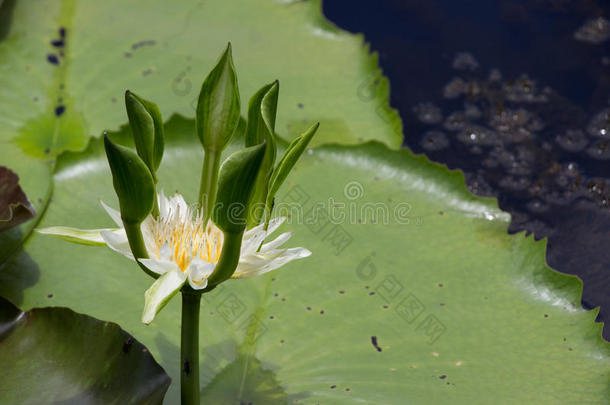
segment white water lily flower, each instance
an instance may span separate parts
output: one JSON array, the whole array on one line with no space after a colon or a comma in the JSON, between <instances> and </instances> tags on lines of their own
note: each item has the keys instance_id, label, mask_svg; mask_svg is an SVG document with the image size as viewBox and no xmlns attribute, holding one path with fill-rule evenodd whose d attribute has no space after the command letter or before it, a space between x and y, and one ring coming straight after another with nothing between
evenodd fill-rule
<instances>
[{"instance_id":1,"label":"white water lily flower","mask_svg":"<svg viewBox=\"0 0 610 405\"><path fill-rule=\"evenodd\" d=\"M159 211L159 218L155 219L150 215L141 223L141 230L149 258L138 260L147 268L160 276L145 293L145 306L142 318L143 323L149 324L157 313L167 302L187 281L193 289L199 290L207 287L208 279L214 270L222 251L224 236L222 232L211 220L204 226L201 211L196 211L190 208L181 195L177 194L169 199L162 192L158 195ZM284 222L285 216L271 220L266 231L262 224L244 232L238 265L231 278L249 278L274 270L293 260L311 255L310 251L304 248L280 248L291 236L290 232L283 233L271 242L263 243L267 236L275 231ZM74 228L56 227L37 230L42 233L54 235L68 240L91 244L101 244L101 239L108 247L135 261L130 249L119 211L113 209L102 202L104 208L119 228L82 231Z\"/></svg>"}]
</instances>

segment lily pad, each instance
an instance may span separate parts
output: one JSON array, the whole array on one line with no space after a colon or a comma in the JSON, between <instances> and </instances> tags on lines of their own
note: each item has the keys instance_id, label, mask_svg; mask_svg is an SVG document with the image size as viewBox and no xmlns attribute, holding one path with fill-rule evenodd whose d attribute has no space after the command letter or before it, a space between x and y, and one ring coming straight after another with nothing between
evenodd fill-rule
<instances>
[{"instance_id":1,"label":"lily pad","mask_svg":"<svg viewBox=\"0 0 610 405\"><path fill-rule=\"evenodd\" d=\"M405 150L395 152L375 142L357 146L323 146L306 152L278 194L276 212L291 215L283 229L294 232L289 245L308 247L314 255L258 279L228 281L204 298L200 332L202 396L268 404L292 402L346 404L357 403L519 403L606 403L610 362L609 346L601 337L601 325L594 322L597 311L586 311L580 307L582 284L577 278L557 273L545 264L545 242L507 233L508 215L500 211L495 200L476 197L467 192L462 175ZM140 323L144 292L152 282L135 264L106 248L75 245L37 234L0 270L0 295L21 300L25 308L51 303L121 324L145 344L173 378L179 382L179 354L180 300L174 298L149 327ZM85 228L112 226L98 202L100 198L112 206L117 206L100 140L95 140L85 152L69 154L60 160L54 179L57 191L40 226L64 225ZM189 201L196 201L202 152L195 134L193 121L174 116L166 125L166 155L157 175L167 194L179 190ZM179 403L178 388L174 382L165 400L169 404ZM38 271L38 280L23 281ZM125 140L125 134L114 135L114 140Z\"/></svg>"},{"instance_id":2,"label":"lily pad","mask_svg":"<svg viewBox=\"0 0 610 405\"><path fill-rule=\"evenodd\" d=\"M101 321L85 315L78 314L68 308L36 308L24 313L7 300L0 297L0 365L3 375L0 385L0 403L7 404L148 404L160 404L170 383L170 379L144 346L115 324Z\"/></svg>"}]
</instances>

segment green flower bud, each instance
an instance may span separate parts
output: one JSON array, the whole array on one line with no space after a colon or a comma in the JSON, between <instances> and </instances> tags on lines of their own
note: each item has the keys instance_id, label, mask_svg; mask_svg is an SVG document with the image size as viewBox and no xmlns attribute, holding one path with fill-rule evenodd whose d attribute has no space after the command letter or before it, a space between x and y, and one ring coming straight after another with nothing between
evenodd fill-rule
<instances>
[{"instance_id":1,"label":"green flower bud","mask_svg":"<svg viewBox=\"0 0 610 405\"><path fill-rule=\"evenodd\" d=\"M248 123L246 133L246 146L252 146L266 142L266 150L256 182L248 214L248 229L261 222L265 213L265 203L268 190L269 180L273 170L277 152L277 148L274 135L274 128L275 124L279 91L279 82L276 81L261 88L258 92L254 94L249 103L248 116Z\"/></svg>"},{"instance_id":2,"label":"green flower bud","mask_svg":"<svg viewBox=\"0 0 610 405\"><path fill-rule=\"evenodd\" d=\"M266 143L244 149L230 155L223 163L220 171L216 203L212 215L212 220L224 233L240 233L245 230L248 204L251 198L255 180L259 172L265 151Z\"/></svg>"},{"instance_id":3,"label":"green flower bud","mask_svg":"<svg viewBox=\"0 0 610 405\"><path fill-rule=\"evenodd\" d=\"M153 201L155 197L155 188L151 173L146 165L140 157L128 148L114 144L105 133L104 138L105 149L113 178L113 185L119 200L121 216L124 222L133 223L141 223L151 211L153 206Z\"/></svg>"},{"instance_id":4,"label":"green flower bud","mask_svg":"<svg viewBox=\"0 0 610 405\"><path fill-rule=\"evenodd\" d=\"M230 42L225 51L213 69L205 79L200 91L196 113L196 132L205 151L199 194L199 205L203 208L205 220L209 218L215 202L217 189L218 175L221 153L229 142L234 133L238 129L240 121L240 100L236 74L232 59Z\"/></svg>"},{"instance_id":5,"label":"green flower bud","mask_svg":"<svg viewBox=\"0 0 610 405\"><path fill-rule=\"evenodd\" d=\"M205 79L200 92L196 112L196 126L197 134L206 152L211 151L220 152L226 147L239 123L240 117L240 99L236 74L232 58L230 42L225 51L213 69Z\"/></svg>"},{"instance_id":6,"label":"green flower bud","mask_svg":"<svg viewBox=\"0 0 610 405\"><path fill-rule=\"evenodd\" d=\"M125 94L125 104L137 152L140 157L149 169L155 183L156 183L156 172L161 162L164 150L164 129L160 111L156 104L141 98L128 90Z\"/></svg>"}]
</instances>

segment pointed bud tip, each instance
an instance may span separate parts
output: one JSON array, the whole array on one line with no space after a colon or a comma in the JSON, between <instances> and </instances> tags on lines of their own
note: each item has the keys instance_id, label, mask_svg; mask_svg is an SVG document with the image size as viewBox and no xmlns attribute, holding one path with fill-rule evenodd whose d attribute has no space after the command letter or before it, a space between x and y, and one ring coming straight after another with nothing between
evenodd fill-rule
<instances>
[{"instance_id":1,"label":"pointed bud tip","mask_svg":"<svg viewBox=\"0 0 610 405\"><path fill-rule=\"evenodd\" d=\"M232 61L232 47L231 42L228 42L227 46L222 56L222 58L225 58L226 56L227 61Z\"/></svg>"},{"instance_id":2,"label":"pointed bud tip","mask_svg":"<svg viewBox=\"0 0 610 405\"><path fill-rule=\"evenodd\" d=\"M125 99L126 103L129 101L135 101L140 102L140 100L137 95L129 90L126 90L125 93Z\"/></svg>"}]
</instances>

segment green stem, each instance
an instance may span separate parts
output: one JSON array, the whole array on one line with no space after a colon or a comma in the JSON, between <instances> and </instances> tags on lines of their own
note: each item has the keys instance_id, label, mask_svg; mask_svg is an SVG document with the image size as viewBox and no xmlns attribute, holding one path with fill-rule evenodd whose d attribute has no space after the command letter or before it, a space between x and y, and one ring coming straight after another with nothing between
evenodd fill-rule
<instances>
[{"instance_id":1,"label":"green stem","mask_svg":"<svg viewBox=\"0 0 610 405\"><path fill-rule=\"evenodd\" d=\"M130 247L132 253L136 259L145 258L149 257L147 252L141 231L140 223L128 222L123 219L123 224ZM143 265L138 261L138 265L149 275L154 278L158 278L159 275L151 271Z\"/></svg>"},{"instance_id":2,"label":"green stem","mask_svg":"<svg viewBox=\"0 0 610 405\"><path fill-rule=\"evenodd\" d=\"M201 293L184 290L182 293L182 314L181 337L181 356L180 360L181 368L181 405L199 405L200 401L199 380L199 320Z\"/></svg>"},{"instance_id":3,"label":"green stem","mask_svg":"<svg viewBox=\"0 0 610 405\"><path fill-rule=\"evenodd\" d=\"M205 152L203 164L199 196L199 206L204 209L204 224L211 216L213 207L216 199L217 187L221 153L213 150L209 150Z\"/></svg>"},{"instance_id":4,"label":"green stem","mask_svg":"<svg viewBox=\"0 0 610 405\"><path fill-rule=\"evenodd\" d=\"M140 223L134 222L128 222L123 219L123 224L130 247L133 254L136 258L148 258L148 255L143 238L140 227Z\"/></svg>"}]
</instances>

